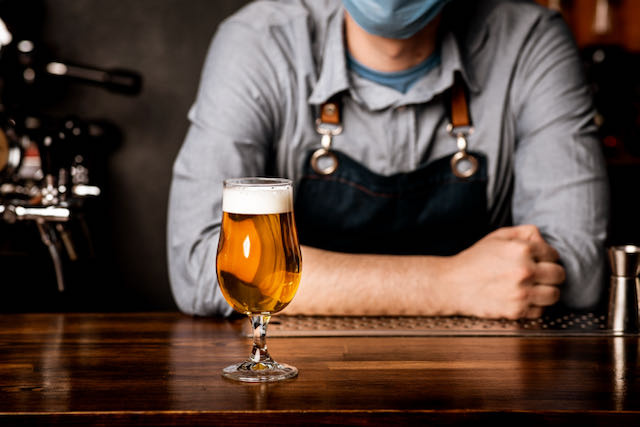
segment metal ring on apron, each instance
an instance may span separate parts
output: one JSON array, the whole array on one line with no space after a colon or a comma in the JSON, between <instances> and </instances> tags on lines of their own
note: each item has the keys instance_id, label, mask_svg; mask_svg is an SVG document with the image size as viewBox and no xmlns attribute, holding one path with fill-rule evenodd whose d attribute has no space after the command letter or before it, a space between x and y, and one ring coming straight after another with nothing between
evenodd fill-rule
<instances>
[{"instance_id":1,"label":"metal ring on apron","mask_svg":"<svg viewBox=\"0 0 640 427\"><path fill-rule=\"evenodd\" d=\"M338 165L338 158L333 152L328 150L324 148L320 148L312 154L311 161L311 165L314 171L320 175L329 175L333 173L337 169Z\"/></svg>"},{"instance_id":2,"label":"metal ring on apron","mask_svg":"<svg viewBox=\"0 0 640 427\"><path fill-rule=\"evenodd\" d=\"M457 151L451 159L451 168L454 175L459 178L466 179L474 175L478 169L478 160L474 156L469 154L465 151Z\"/></svg>"},{"instance_id":3,"label":"metal ring on apron","mask_svg":"<svg viewBox=\"0 0 640 427\"><path fill-rule=\"evenodd\" d=\"M467 137L474 132L474 128L470 126L463 126L455 128L450 123L447 128L451 135L456 138L457 148L457 152L452 157L450 162L452 171L455 176L462 179L467 179L474 175L478 169L478 161L475 156L467 153Z\"/></svg>"}]
</instances>

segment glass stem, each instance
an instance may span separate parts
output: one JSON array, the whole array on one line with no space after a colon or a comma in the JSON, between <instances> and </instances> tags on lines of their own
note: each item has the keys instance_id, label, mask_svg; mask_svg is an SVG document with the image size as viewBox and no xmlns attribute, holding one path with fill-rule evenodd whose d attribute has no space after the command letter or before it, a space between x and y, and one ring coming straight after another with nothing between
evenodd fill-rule
<instances>
[{"instance_id":1,"label":"glass stem","mask_svg":"<svg viewBox=\"0 0 640 427\"><path fill-rule=\"evenodd\" d=\"M255 363L266 362L273 362L267 350L266 339L267 326L271 316L267 314L258 314L256 315L250 315L250 319L253 330L253 348L250 356L250 360Z\"/></svg>"}]
</instances>

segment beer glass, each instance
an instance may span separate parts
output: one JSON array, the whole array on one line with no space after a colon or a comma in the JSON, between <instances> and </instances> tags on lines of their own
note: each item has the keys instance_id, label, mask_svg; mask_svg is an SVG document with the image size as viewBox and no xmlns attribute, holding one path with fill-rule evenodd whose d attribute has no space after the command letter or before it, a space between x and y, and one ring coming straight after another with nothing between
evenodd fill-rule
<instances>
[{"instance_id":1,"label":"beer glass","mask_svg":"<svg viewBox=\"0 0 640 427\"><path fill-rule=\"evenodd\" d=\"M248 360L226 367L223 371L223 376L235 380L249 382L271 382L295 377L298 372L295 367L274 361L268 353L266 343L266 329L271 315L280 311L288 305L297 291L301 273L301 254L293 214L292 180L275 178L239 178L224 180L222 207L223 214L216 260L217 277L220 288L227 302L237 311L249 316L253 330L253 348Z\"/></svg>"}]
</instances>

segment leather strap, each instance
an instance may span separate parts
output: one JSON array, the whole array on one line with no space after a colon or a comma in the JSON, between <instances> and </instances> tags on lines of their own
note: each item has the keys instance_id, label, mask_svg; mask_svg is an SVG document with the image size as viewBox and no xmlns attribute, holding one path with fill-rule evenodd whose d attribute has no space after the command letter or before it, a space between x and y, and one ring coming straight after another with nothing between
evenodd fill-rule
<instances>
[{"instance_id":1,"label":"leather strap","mask_svg":"<svg viewBox=\"0 0 640 427\"><path fill-rule=\"evenodd\" d=\"M468 127L472 125L468 108L467 99L464 82L458 73L456 75L453 86L451 90L451 124L454 129L458 127Z\"/></svg>"},{"instance_id":2,"label":"leather strap","mask_svg":"<svg viewBox=\"0 0 640 427\"><path fill-rule=\"evenodd\" d=\"M332 98L325 103L321 105L320 116L320 122L335 125L340 125L341 123L340 110L339 105L336 99Z\"/></svg>"},{"instance_id":3,"label":"leather strap","mask_svg":"<svg viewBox=\"0 0 640 427\"><path fill-rule=\"evenodd\" d=\"M460 127L468 127L472 125L471 121L468 106L465 86L462 79L457 73L451 91L451 123L453 128ZM340 105L337 97L333 97L325 103L321 105L320 112L320 122L332 125L341 125Z\"/></svg>"}]
</instances>

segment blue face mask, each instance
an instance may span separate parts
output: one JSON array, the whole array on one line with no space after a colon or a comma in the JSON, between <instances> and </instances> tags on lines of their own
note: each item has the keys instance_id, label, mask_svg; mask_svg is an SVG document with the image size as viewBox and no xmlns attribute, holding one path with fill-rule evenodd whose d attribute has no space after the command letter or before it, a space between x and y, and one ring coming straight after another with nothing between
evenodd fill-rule
<instances>
[{"instance_id":1,"label":"blue face mask","mask_svg":"<svg viewBox=\"0 0 640 427\"><path fill-rule=\"evenodd\" d=\"M404 39L411 37L423 28L438 15L449 0L343 0L344 6L356 23L368 33L387 38Z\"/></svg>"}]
</instances>

